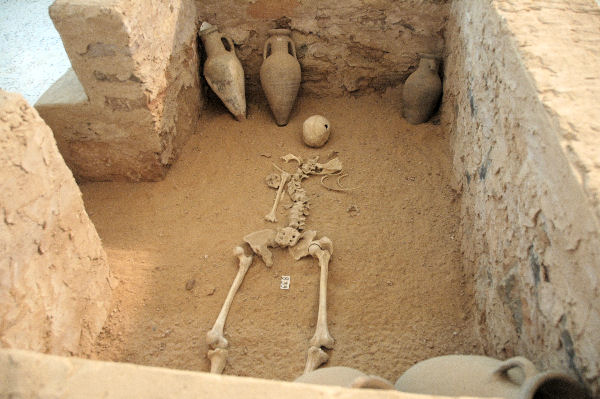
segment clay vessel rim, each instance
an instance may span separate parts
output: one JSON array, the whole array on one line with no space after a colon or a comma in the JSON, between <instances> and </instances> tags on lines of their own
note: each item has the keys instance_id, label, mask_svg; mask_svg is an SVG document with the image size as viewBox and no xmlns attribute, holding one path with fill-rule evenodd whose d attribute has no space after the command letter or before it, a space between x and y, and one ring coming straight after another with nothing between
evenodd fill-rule
<instances>
[{"instance_id":1,"label":"clay vessel rim","mask_svg":"<svg viewBox=\"0 0 600 399\"><path fill-rule=\"evenodd\" d=\"M268 32L268 35L291 35L291 31L290 29L282 28L278 28L274 29L270 29Z\"/></svg>"},{"instance_id":2,"label":"clay vessel rim","mask_svg":"<svg viewBox=\"0 0 600 399\"><path fill-rule=\"evenodd\" d=\"M198 32L200 36L203 36L213 32L218 31L218 30L217 26L212 26Z\"/></svg>"},{"instance_id":3,"label":"clay vessel rim","mask_svg":"<svg viewBox=\"0 0 600 399\"><path fill-rule=\"evenodd\" d=\"M585 390L577 381L570 376L560 371L545 371L525 381L523 389L520 398L534 398L536 392L543 384L554 381L560 381L570 385L575 390L580 392L571 392L579 395L583 399L589 398Z\"/></svg>"},{"instance_id":4,"label":"clay vessel rim","mask_svg":"<svg viewBox=\"0 0 600 399\"><path fill-rule=\"evenodd\" d=\"M420 58L431 59L437 60L437 61L441 60L441 57L435 54L429 53L420 53L418 54Z\"/></svg>"}]
</instances>

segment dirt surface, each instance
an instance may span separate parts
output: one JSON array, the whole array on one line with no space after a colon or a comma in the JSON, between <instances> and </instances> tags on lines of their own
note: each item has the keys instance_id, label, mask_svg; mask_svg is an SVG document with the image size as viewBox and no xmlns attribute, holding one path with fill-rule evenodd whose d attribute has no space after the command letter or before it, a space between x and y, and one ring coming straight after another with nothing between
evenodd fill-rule
<instances>
[{"instance_id":1,"label":"dirt surface","mask_svg":"<svg viewBox=\"0 0 600 399\"><path fill-rule=\"evenodd\" d=\"M306 227L332 239L335 248L330 266L328 298L329 329L336 341L328 364L350 366L394 381L404 370L419 360L442 354L479 352L472 329L472 283L462 270L459 244L457 195L449 185L451 162L447 137L438 125L411 126L401 118L397 91L385 95L356 98L299 99L287 127L276 127L267 106L249 101L248 121L238 123L220 106L208 107L198 128L164 181L156 183L90 183L82 186L86 207L100 235L119 284L115 291L113 309L91 358L202 371L208 370L205 335L215 321L238 267L232 251L247 233L276 226L263 220L272 205L276 193L263 182L266 175L275 171L272 162L291 171L295 170L278 158L289 153L307 157L318 153L323 161L335 151L349 176L342 183L360 188L346 193L327 191L315 176L303 183L313 203ZM231 345L225 374L291 380L302 373L308 347L317 319L319 268L311 257L295 263L286 250L274 250L274 266L268 270L261 260L255 260L234 301L224 331ZM310 149L301 144L301 123L315 112L328 117L334 130L328 143L322 149ZM278 209L279 226L287 223L286 206L292 203L286 195ZM281 275L291 275L290 290L280 290Z\"/></svg>"}]
</instances>

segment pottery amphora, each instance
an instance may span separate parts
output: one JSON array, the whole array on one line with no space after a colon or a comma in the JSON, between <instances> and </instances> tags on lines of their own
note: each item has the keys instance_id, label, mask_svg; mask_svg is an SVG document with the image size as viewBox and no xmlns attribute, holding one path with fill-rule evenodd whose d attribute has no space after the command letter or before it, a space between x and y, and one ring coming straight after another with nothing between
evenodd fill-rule
<instances>
[{"instance_id":1,"label":"pottery amphora","mask_svg":"<svg viewBox=\"0 0 600 399\"><path fill-rule=\"evenodd\" d=\"M515 357L504 361L482 356L460 355L451 355L433 358L420 362L407 370L396 382L395 386L397 390L405 392L446 396L490 397L513 399L580 399L587 398L585 390L574 380L566 374L559 372L539 372L530 361L522 357Z\"/></svg>"},{"instance_id":2,"label":"pottery amphora","mask_svg":"<svg viewBox=\"0 0 600 399\"><path fill-rule=\"evenodd\" d=\"M260 75L261 85L266 96L270 107L275 118L277 125L282 126L286 125L297 95L300 84L301 76L301 68L296 56L295 44L290 36L291 31L287 29L273 29L269 31L269 37L265 43L263 54L263 61L260 71Z\"/></svg>"},{"instance_id":3,"label":"pottery amphora","mask_svg":"<svg viewBox=\"0 0 600 399\"><path fill-rule=\"evenodd\" d=\"M337 366L331 367L321 368L302 375L294 381L297 382L310 384L329 385L353 388L378 389L395 389L392 384L384 379L376 376L370 376L358 370L348 367Z\"/></svg>"},{"instance_id":4,"label":"pottery amphora","mask_svg":"<svg viewBox=\"0 0 600 399\"><path fill-rule=\"evenodd\" d=\"M237 120L242 120L246 118L246 107L244 73L241 63L235 54L234 46L231 39L221 34L215 26L199 31L207 56L204 66L204 75L206 80L211 88Z\"/></svg>"},{"instance_id":5,"label":"pottery amphora","mask_svg":"<svg viewBox=\"0 0 600 399\"><path fill-rule=\"evenodd\" d=\"M410 75L406 81L403 88L403 115L408 122L412 124L419 124L427 121L432 115L441 98L442 90L442 84L438 72L439 63L437 58L433 55L429 54L422 54L420 60L417 70Z\"/></svg>"}]
</instances>

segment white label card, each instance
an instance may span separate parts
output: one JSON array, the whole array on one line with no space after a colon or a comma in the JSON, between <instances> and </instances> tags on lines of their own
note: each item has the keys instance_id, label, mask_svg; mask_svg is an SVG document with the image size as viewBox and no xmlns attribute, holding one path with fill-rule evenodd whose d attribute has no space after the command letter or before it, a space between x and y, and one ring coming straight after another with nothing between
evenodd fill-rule
<instances>
[{"instance_id":1,"label":"white label card","mask_svg":"<svg viewBox=\"0 0 600 399\"><path fill-rule=\"evenodd\" d=\"M289 290L290 284L290 276L281 276L281 280L280 289L285 290Z\"/></svg>"}]
</instances>

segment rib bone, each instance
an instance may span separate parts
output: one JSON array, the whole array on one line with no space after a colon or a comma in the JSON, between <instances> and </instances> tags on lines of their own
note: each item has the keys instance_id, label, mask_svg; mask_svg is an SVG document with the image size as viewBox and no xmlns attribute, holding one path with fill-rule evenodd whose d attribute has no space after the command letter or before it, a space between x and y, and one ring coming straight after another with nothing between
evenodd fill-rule
<instances>
[{"instance_id":1,"label":"rib bone","mask_svg":"<svg viewBox=\"0 0 600 399\"><path fill-rule=\"evenodd\" d=\"M324 237L319 240L313 241L309 246L309 254L318 259L320 268L320 281L319 304L317 325L315 333L309 342L311 346L320 347L324 347L330 349L333 347L335 341L331 336L328 330L327 321L327 290L328 266L333 249L331 239Z\"/></svg>"},{"instance_id":2,"label":"rib bone","mask_svg":"<svg viewBox=\"0 0 600 399\"><path fill-rule=\"evenodd\" d=\"M223 370L225 366L228 353L227 349L220 348L216 348L216 349L208 351L207 356L211 363L210 373L222 374Z\"/></svg>"},{"instance_id":3,"label":"rib bone","mask_svg":"<svg viewBox=\"0 0 600 399\"><path fill-rule=\"evenodd\" d=\"M234 249L234 254L239 260L239 267L238 272L234 280L219 314L212 329L206 333L206 341L209 346L214 349L219 348L224 349L228 347L228 343L223 334L224 325L234 297L242 282L252 262L253 256L245 255L244 250L239 246Z\"/></svg>"},{"instance_id":4,"label":"rib bone","mask_svg":"<svg viewBox=\"0 0 600 399\"><path fill-rule=\"evenodd\" d=\"M308 373L315 370L329 359L329 355L319 347L311 346L308 350L307 360L304 372L304 374Z\"/></svg>"},{"instance_id":5,"label":"rib bone","mask_svg":"<svg viewBox=\"0 0 600 399\"><path fill-rule=\"evenodd\" d=\"M290 175L286 172L282 170L281 177L281 182L278 189L273 206L270 212L270 213L265 216L265 220L272 222L277 222L276 214L275 213L283 192L283 189Z\"/></svg>"}]
</instances>

